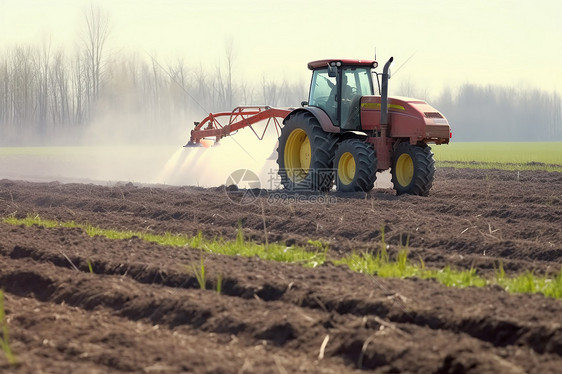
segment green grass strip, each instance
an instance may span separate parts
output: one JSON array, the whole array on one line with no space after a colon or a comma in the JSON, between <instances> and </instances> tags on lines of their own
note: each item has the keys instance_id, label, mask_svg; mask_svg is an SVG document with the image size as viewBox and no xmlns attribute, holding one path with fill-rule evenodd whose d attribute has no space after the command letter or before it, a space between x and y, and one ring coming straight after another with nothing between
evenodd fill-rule
<instances>
[{"instance_id":1,"label":"green grass strip","mask_svg":"<svg viewBox=\"0 0 562 374\"><path fill-rule=\"evenodd\" d=\"M537 171L558 172L562 172L562 165L548 164L534 162L526 163L511 163L489 162L468 162L456 161L436 160L436 165L438 168L445 167L472 169L495 169L511 171Z\"/></svg>"},{"instance_id":2,"label":"green grass strip","mask_svg":"<svg viewBox=\"0 0 562 374\"><path fill-rule=\"evenodd\" d=\"M524 164L501 162L473 162L451 161L436 160L435 165L439 168L450 167L448 168L467 169L478 169L482 170L491 169L495 169L513 171L539 171L562 172L562 165L558 165L544 164L536 162L532 162Z\"/></svg>"},{"instance_id":3,"label":"green grass strip","mask_svg":"<svg viewBox=\"0 0 562 374\"><path fill-rule=\"evenodd\" d=\"M476 269L457 270L447 266L442 269L427 269L421 258L419 264L408 259L408 242L405 246L400 245L396 257L391 259L387 251L388 246L385 241L383 231L380 247L376 252L354 252L341 258L331 260L337 265L345 265L355 272L389 278L401 278L418 277L424 279L434 279L449 287L483 287L497 284L510 293L539 293L552 298L562 298L562 270L553 277L538 275L528 272L514 276L507 276L500 262L494 279L488 279L478 275ZM266 245L245 240L240 227L236 240L225 240L221 238L205 239L200 231L196 236L167 233L160 235L129 231L122 231L103 229L86 224L72 222L61 222L43 219L36 215L22 219L8 217L1 221L12 225L39 226L47 228L63 227L83 229L89 236L100 236L119 240L137 238L162 245L195 248L211 253L233 256L257 257L267 260L279 262L296 263L309 267L315 267L327 261L328 246L320 241L308 241L313 250L295 246L289 247L277 244Z\"/></svg>"},{"instance_id":4,"label":"green grass strip","mask_svg":"<svg viewBox=\"0 0 562 374\"><path fill-rule=\"evenodd\" d=\"M447 145L437 146L432 147L438 167L447 167L485 169L498 169L518 171L529 170L555 171L562 172L562 142L453 142Z\"/></svg>"},{"instance_id":5,"label":"green grass strip","mask_svg":"<svg viewBox=\"0 0 562 374\"><path fill-rule=\"evenodd\" d=\"M90 236L101 236L111 239L122 240L136 238L162 245L180 247L187 247L199 249L206 252L233 256L256 257L272 261L298 263L308 267L313 267L326 262L327 247L322 247L311 240L310 244L313 250L309 250L296 246L288 246L277 244L271 244L267 246L250 241L244 240L242 229L238 231L236 240L226 240L222 238L206 239L200 231L196 236L190 236L179 234L166 233L162 235L130 231L120 231L96 227L89 224L83 224L72 221L66 222L60 222L53 220L42 219L37 215L30 215L23 219L10 217L4 218L3 222L13 225L20 225L31 226L35 225L50 228L62 227L67 228L79 228L83 230Z\"/></svg>"},{"instance_id":6,"label":"green grass strip","mask_svg":"<svg viewBox=\"0 0 562 374\"><path fill-rule=\"evenodd\" d=\"M12 366L16 365L18 362L15 356L12 351L10 346L9 339L8 325L5 317L4 300L4 295L3 290L0 290L0 328L1 332L0 339L0 346L3 351L8 362Z\"/></svg>"},{"instance_id":7,"label":"green grass strip","mask_svg":"<svg viewBox=\"0 0 562 374\"><path fill-rule=\"evenodd\" d=\"M431 147L437 159L450 161L475 162L484 162L513 163L523 164L528 163L538 163L562 165L562 142L456 142L454 141L447 145Z\"/></svg>"},{"instance_id":8,"label":"green grass strip","mask_svg":"<svg viewBox=\"0 0 562 374\"><path fill-rule=\"evenodd\" d=\"M562 270L552 277L537 275L530 271L514 276L506 276L501 263L499 265L499 269L493 279L488 279L478 275L475 268L467 270L457 270L447 266L442 269L426 269L422 260L417 264L407 259L408 253L407 248L403 248L398 253L395 260L385 259L379 250L376 254L364 252L352 254L332 262L338 265L345 265L356 272L384 277L403 278L418 277L424 279L434 279L447 286L460 288L469 287L484 287L494 285L498 285L510 293L540 293L546 296L558 299L562 298Z\"/></svg>"}]
</instances>

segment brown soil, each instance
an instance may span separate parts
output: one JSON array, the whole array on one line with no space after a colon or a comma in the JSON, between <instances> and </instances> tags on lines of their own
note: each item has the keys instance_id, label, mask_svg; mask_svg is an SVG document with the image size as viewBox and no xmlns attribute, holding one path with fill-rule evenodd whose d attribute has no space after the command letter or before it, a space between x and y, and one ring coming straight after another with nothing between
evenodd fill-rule
<instances>
[{"instance_id":1,"label":"brown soil","mask_svg":"<svg viewBox=\"0 0 562 374\"><path fill-rule=\"evenodd\" d=\"M120 241L88 236L80 229L21 227L0 223L0 286L5 292L5 308L11 346L20 364L12 368L0 354L1 372L33 373L120 372L274 373L317 372L335 373L360 371L437 373L484 372L558 372L562 366L562 302L539 295L511 295L498 288L472 289L447 288L435 282L417 279L383 279L357 274L329 263L314 269L250 258L203 255L208 277L207 290L200 290L191 266L200 264L201 253L196 250L158 246L136 238ZM35 183L0 180L0 211L2 216L37 214L44 219L72 220L108 228L158 233L173 232L234 238L240 222L247 238L264 242L264 216L269 241L305 244L310 239L329 242L331 257L355 250L377 249L383 229L392 253L409 236L410 258L423 258L426 266L441 267L447 264L461 268L477 267L478 272L490 274L500 260L509 274L530 270L541 273L558 272L562 265L562 173L439 169L430 197L396 196L392 190L376 189L368 194L286 195L263 191L255 203L241 206L230 201L222 188L211 189L125 185L103 186L88 184ZM222 295L212 291L220 274L222 278Z\"/></svg>"}]
</instances>

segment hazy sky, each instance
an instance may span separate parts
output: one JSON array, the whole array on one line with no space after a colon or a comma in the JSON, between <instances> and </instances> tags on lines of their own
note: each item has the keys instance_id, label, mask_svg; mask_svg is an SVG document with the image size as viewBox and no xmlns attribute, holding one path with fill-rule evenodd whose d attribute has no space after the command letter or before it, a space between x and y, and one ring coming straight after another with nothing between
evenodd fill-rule
<instances>
[{"instance_id":1,"label":"hazy sky","mask_svg":"<svg viewBox=\"0 0 562 374\"><path fill-rule=\"evenodd\" d=\"M395 57L394 72L390 90L409 81L418 89L426 89L430 95L438 95L445 86L453 88L465 83L508 85L562 91L562 2L558 0L512 1L479 0L461 1L366 1L296 1L219 0L215 1L163 0L98 0L92 2L110 13L112 28L110 43L112 53L150 52L166 63L181 56L191 66L202 65L211 69L224 60L226 43L232 42L235 55L235 72L240 80L260 81L264 75L273 80L309 80L306 64L310 60L333 57L350 58L373 58L375 47L381 65L391 55ZM74 46L83 23L83 10L90 1L78 0L0 0L0 49L20 43L38 43L49 34L54 44L69 50ZM412 59L397 72L397 68L413 55Z\"/></svg>"}]
</instances>

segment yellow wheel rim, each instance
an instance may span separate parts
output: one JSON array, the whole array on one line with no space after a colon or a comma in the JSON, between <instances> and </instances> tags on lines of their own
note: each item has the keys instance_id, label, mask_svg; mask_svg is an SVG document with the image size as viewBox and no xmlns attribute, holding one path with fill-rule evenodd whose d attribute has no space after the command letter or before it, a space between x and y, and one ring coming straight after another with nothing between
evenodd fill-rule
<instances>
[{"instance_id":1,"label":"yellow wheel rim","mask_svg":"<svg viewBox=\"0 0 562 374\"><path fill-rule=\"evenodd\" d=\"M399 184L404 187L408 186L411 182L413 177L414 171L414 166L413 161L410 155L404 153L404 154L400 155L396 163L396 178Z\"/></svg>"},{"instance_id":2,"label":"yellow wheel rim","mask_svg":"<svg viewBox=\"0 0 562 374\"><path fill-rule=\"evenodd\" d=\"M287 175L293 182L297 183L305 179L309 172L311 160L311 148L310 141L305 131L301 129L295 129L289 135L285 145L284 154L284 162Z\"/></svg>"},{"instance_id":3,"label":"yellow wheel rim","mask_svg":"<svg viewBox=\"0 0 562 374\"><path fill-rule=\"evenodd\" d=\"M348 185L352 182L355 176L356 168L356 164L353 155L349 152L345 152L340 158L338 164L338 168L337 170L339 179L343 184Z\"/></svg>"}]
</instances>

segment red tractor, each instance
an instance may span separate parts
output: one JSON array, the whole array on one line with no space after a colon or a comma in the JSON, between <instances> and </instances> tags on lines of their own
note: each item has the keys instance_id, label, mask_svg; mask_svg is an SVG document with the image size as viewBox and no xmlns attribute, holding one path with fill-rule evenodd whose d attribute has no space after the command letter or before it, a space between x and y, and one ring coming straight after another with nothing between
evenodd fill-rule
<instances>
[{"instance_id":1,"label":"red tractor","mask_svg":"<svg viewBox=\"0 0 562 374\"><path fill-rule=\"evenodd\" d=\"M377 61L336 59L314 61L307 64L312 73L308 102L301 102L301 107L296 109L271 108L267 106L239 107L230 112L211 114L201 122L197 122L187 146L200 145L202 139L212 137L217 141L244 127L250 127L259 138L261 136L253 127L258 123L266 123L261 138L272 122L278 132L277 162L282 185L289 190L304 190L325 191L330 190L335 182L337 190L343 192L368 191L373 188L377 172L391 168L392 181L397 194L427 195L432 185L435 169L433 154L428 144L447 144L451 136L450 124L441 113L422 100L400 97L388 97L388 83L391 58L384 66L382 74L377 73L374 85L373 70L378 66ZM229 125L222 125L217 119L222 116L230 116ZM375 96L375 83L380 94ZM283 125L278 121L283 118Z\"/></svg>"}]
</instances>

